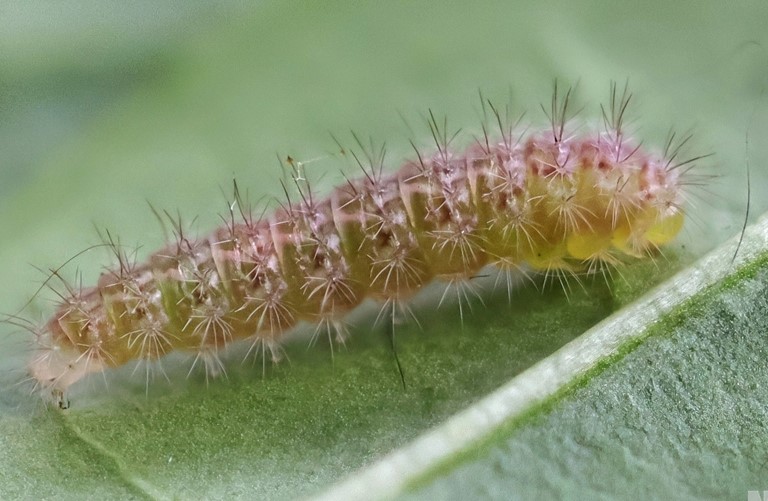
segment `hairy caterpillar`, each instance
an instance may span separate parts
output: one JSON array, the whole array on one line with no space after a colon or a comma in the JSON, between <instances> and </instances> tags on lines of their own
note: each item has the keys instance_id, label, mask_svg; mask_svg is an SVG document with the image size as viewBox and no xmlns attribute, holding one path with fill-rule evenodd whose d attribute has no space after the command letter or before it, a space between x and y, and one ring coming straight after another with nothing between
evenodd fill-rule
<instances>
[{"instance_id":1,"label":"hairy caterpillar","mask_svg":"<svg viewBox=\"0 0 768 501\"><path fill-rule=\"evenodd\" d=\"M369 297L394 310L435 278L459 286L488 264L507 270L524 266L547 273L589 271L616 264L622 256L642 257L675 237L683 226L686 176L699 158L680 159L680 149L688 140L677 141L672 133L662 152L648 151L626 135L624 120L631 95L612 84L609 105L603 109L604 130L585 133L567 131L570 91L559 100L556 88L548 114L549 128L520 133L491 105L497 132L484 134L461 152L454 147L456 139L432 117L429 122L435 145L433 152L419 151L394 172L386 172L384 155L369 151L357 161L365 174L334 189L328 196L318 197L299 174L293 177L300 196L285 201L269 216L255 217L245 208L236 190L228 222L204 239L188 239L179 222L174 243L150 255L144 263L134 264L110 238L119 265L102 274L96 286L87 289L68 287L51 319L35 332L37 347L28 367L32 378L64 406L66 389L86 375L133 361L151 362L175 350L191 351L212 376L222 371L219 353L236 340L251 342L250 351L267 350L276 358L281 337L301 321L313 323L344 339L343 317Z\"/></svg>"}]
</instances>

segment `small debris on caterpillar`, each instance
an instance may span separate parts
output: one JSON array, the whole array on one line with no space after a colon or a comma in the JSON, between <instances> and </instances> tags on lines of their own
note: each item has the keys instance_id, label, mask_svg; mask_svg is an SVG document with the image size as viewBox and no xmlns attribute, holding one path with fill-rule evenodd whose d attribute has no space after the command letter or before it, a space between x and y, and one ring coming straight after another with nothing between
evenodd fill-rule
<instances>
[{"instance_id":1,"label":"small debris on caterpillar","mask_svg":"<svg viewBox=\"0 0 768 501\"><path fill-rule=\"evenodd\" d=\"M679 233L685 220L686 187L703 182L692 170L703 156L682 158L682 150L690 138L671 135L661 151L647 149L626 130L626 112L632 97L625 85L622 92L612 83L608 105L602 109L602 128L583 132L570 125L571 90L559 96L556 84L549 110L543 107L549 126L522 130L490 102L482 101L491 125L483 124L482 134L465 144L430 112L428 123L433 142L432 149L418 149L396 169L387 168L384 148L366 147L354 133L355 148L340 147L343 155L350 155L363 173L324 194L317 194L304 176L303 164L288 156L292 186L283 183L284 198L274 211L254 216L235 183L233 199L222 225L204 238L187 237L181 218L163 214L171 222L174 241L139 263L107 232L101 239L113 252L117 265L103 272L94 287L70 286L55 270L50 275L65 284L56 311L43 326L25 326L35 334L35 351L28 365L30 378L62 408L67 405L66 390L89 374L103 372L135 361L149 369L173 351L193 353L192 369L201 364L209 378L225 372L220 355L238 340L248 345L247 353L279 360L281 339L301 322L316 325L312 343L324 332L332 343L346 339L345 317L368 298L383 304L378 318L390 314L394 331L395 317L408 312L408 300L432 281L442 281L457 294L459 309L475 292L471 281L487 266L499 267L502 277L522 267L554 278L609 269L624 260L652 255Z\"/></svg>"}]
</instances>

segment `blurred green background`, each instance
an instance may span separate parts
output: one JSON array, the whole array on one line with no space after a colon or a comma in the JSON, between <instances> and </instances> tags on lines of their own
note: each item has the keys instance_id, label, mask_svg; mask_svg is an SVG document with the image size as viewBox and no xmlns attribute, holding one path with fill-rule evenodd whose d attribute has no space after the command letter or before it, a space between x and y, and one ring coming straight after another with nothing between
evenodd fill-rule
<instances>
[{"instance_id":1,"label":"blurred green background","mask_svg":"<svg viewBox=\"0 0 768 501\"><path fill-rule=\"evenodd\" d=\"M331 133L350 143L349 129L387 143L393 165L410 151L408 141L429 144L423 117L429 108L470 134L479 132L478 89L502 104L511 90L513 106L535 125L545 121L538 104L549 100L553 79L578 84L584 120L597 120L611 80L631 82L639 134L650 145L660 145L670 126L695 132L694 152L715 152L705 167L719 178L692 196L691 220L677 248L684 264L738 231L745 212L745 164L751 164L754 216L768 209L768 109L763 91L768 67L767 7L761 0L730 5L718 1L642 2L216 2L0 1L0 311L16 312L35 292L45 275L34 268L53 268L98 240L93 226L110 229L142 256L162 243L163 236L146 202L180 213L203 233L218 224L234 176L254 201L279 194L279 158L317 159L306 167L321 191L343 180ZM262 382L246 376L205 391L198 380L149 391L158 397L145 399L143 384L92 384L73 411L63 418L41 410L16 387L2 392L3 450L0 455L7 498L32 492L75 496L96 488L106 493L224 497L260 488L267 498L312 492L412 438L566 342L648 286L636 280L625 298L616 298L598 284L567 301L556 290L552 296L521 293L519 306L508 309L502 300L497 320L471 320L466 332L455 332L456 318L434 319L423 335L414 328L403 354L416 388L404 397L392 376L391 357L379 335L360 340L331 365L327 348L291 352L293 363ZM8 388L27 355L23 335L3 324L2 364ZM109 257L97 249L75 260L68 272L80 271L91 284ZM491 358L487 352L517 323L524 340ZM52 308L40 297L25 312L38 320ZM552 311L562 312L561 330L541 323ZM78 473L80 480L61 488L54 482ZM317 394L323 406L302 404ZM289 412L274 416L272 410L288 406ZM390 400L366 400L376 392ZM753 141L745 155L746 130Z\"/></svg>"}]
</instances>

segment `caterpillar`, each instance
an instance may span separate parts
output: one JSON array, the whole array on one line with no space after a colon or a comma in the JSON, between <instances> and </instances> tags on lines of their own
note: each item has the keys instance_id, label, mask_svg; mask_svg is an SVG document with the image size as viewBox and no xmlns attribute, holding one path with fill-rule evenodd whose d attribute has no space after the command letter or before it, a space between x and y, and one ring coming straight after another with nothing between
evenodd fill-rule
<instances>
[{"instance_id":1,"label":"caterpillar","mask_svg":"<svg viewBox=\"0 0 768 501\"><path fill-rule=\"evenodd\" d=\"M102 273L94 287L66 287L52 317L35 332L35 349L27 368L37 387L49 393L63 408L67 389L86 376L135 361L149 364L176 350L192 353L212 377L223 370L220 354L235 341L250 343L250 350L278 358L281 338L301 321L314 324L342 342L345 336L344 317L369 297L394 312L431 281L440 280L460 287L489 264L503 270L526 268L547 274L588 272L618 264L622 259L646 256L677 236L685 220L685 185L693 184L689 173L701 157L681 158L681 152L689 137L679 139L671 132L664 147L654 152L629 136L624 122L632 95L613 84L608 105L601 107L603 126L595 131L571 130L569 112L571 90L559 97L556 85L549 110L542 106L549 123L539 130L520 130L488 101L495 132L486 127L464 149L457 148L458 134L451 135L430 111L428 122L435 146L428 152L414 146L415 154L394 171L387 170L384 152L368 150L357 140L361 153L349 150L363 173L320 197L295 168L293 178L298 196L291 197L288 188L276 211L256 217L242 200L237 185L226 223L204 238L188 238L179 220L174 226L175 240L137 264L108 236L107 240L115 254L118 265Z\"/></svg>"}]
</instances>

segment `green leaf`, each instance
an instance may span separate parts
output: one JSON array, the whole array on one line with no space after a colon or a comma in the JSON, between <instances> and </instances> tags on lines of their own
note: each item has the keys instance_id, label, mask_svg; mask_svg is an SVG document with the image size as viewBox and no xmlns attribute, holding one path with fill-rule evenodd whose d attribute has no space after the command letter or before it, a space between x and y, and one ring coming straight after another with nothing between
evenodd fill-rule
<instances>
[{"instance_id":1,"label":"green leaf","mask_svg":"<svg viewBox=\"0 0 768 501\"><path fill-rule=\"evenodd\" d=\"M543 2L525 8L502 1L466 4L326 2L309 5L181 2L160 9L155 3L79 2L56 6L9 2L0 6L0 261L2 311L13 313L25 305L47 275L32 268L53 269L98 240L91 225L110 228L127 245L141 244L139 259L164 241L145 200L194 219L201 235L219 223L233 174L252 200L279 195L280 170L274 154L305 160L321 192L342 181L337 149L328 132L341 137L348 128L387 143L393 165L409 154L408 140L429 141L422 117L428 109L448 113L449 124L479 134L478 90L502 103L511 86L514 106L536 124L544 123L537 104L549 100L553 77L578 83L585 119L597 119L611 79L628 79L637 99L635 114L647 144L660 144L669 126L695 130L695 151L717 153L710 165L720 178L693 194L687 233L667 259L633 264L609 285L601 279L573 288L568 299L557 287L540 291L524 283L508 305L505 293L488 293L461 325L455 306L437 310L428 296L416 309L423 329L411 323L397 329L397 348L408 385L403 391L383 326L374 326L375 307L356 315L350 344L332 353L324 339L308 350L304 338L286 345L289 362L265 369L239 364L242 354L232 355L228 380L207 383L182 360L169 360L165 367L172 385L158 379L145 390L143 373L131 377L130 368L109 376L108 386L97 375L71 396L73 408L63 413L45 407L14 383L22 379L29 335L3 325L4 390L0 394L0 497L7 498L253 498L288 498L311 494L406 444L548 356L738 230L745 212L745 133L749 129L754 215L768 209L768 152L762 139L768 131L763 88L766 7L758 1L735 8L716 2L646 2L641 6ZM108 255L97 248L77 257L65 271L93 284ZM23 313L38 321L50 313L50 303L36 296ZM555 422L540 418L525 430L545 430ZM687 369L703 373L720 370L714 365ZM610 446L622 451L624 437L616 436ZM576 392L568 402L590 401Z\"/></svg>"}]
</instances>

